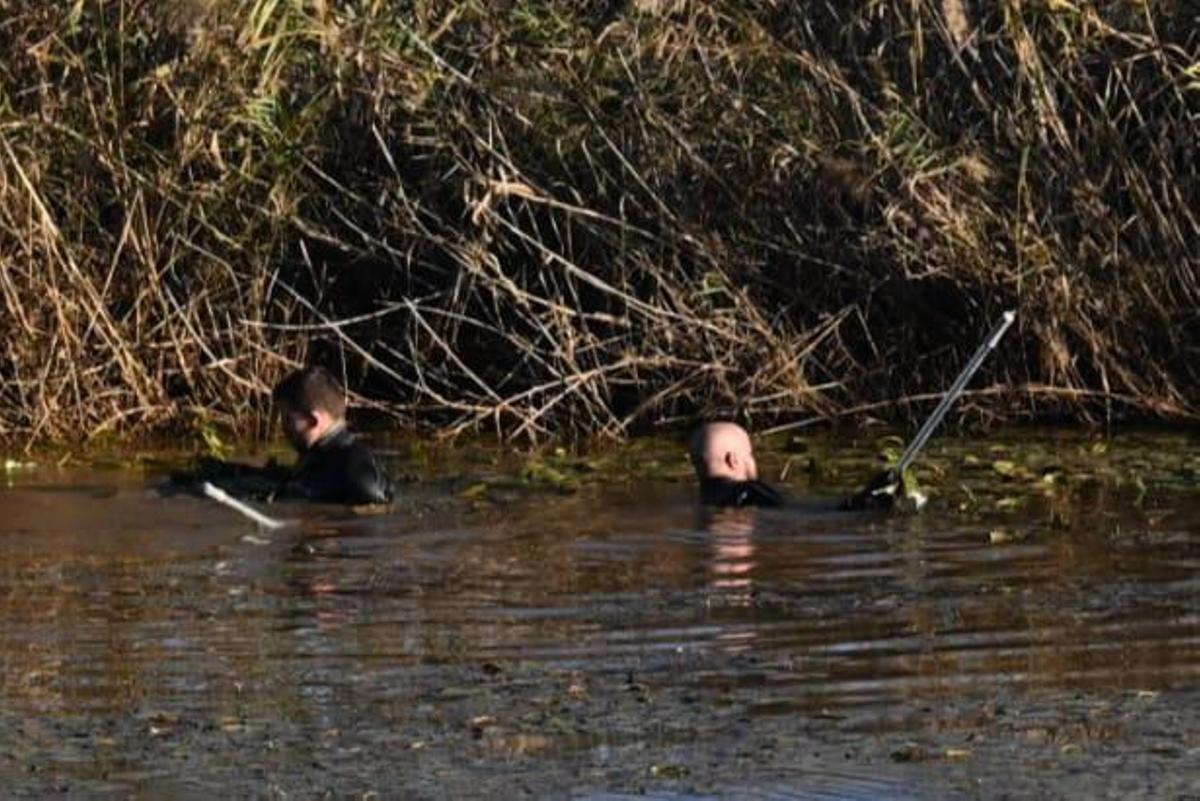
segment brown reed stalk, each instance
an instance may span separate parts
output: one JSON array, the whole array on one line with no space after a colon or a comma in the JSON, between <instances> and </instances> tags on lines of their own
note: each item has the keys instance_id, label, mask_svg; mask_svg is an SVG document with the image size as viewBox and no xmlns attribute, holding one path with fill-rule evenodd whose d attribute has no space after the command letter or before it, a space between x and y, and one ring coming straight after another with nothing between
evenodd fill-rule
<instances>
[{"instance_id":1,"label":"brown reed stalk","mask_svg":"<svg viewBox=\"0 0 1200 801\"><path fill-rule=\"evenodd\" d=\"M607 6L546 0L344 4L219 0L55 4L10 0L0 37L0 219L0 435L32 442L187 428L200 420L264 428L267 390L288 369L308 359L335 365L368 407L454 435L484 429L520 439L626 434L703 415L737 415L762 426L843 417L920 415L913 402L943 387L1000 308L1018 307L1021 331L986 370L989 389L974 397L996 418L1197 416L1200 200L1194 130L1200 115L1200 28L1181 4L896 2L849 5L670 1Z\"/></svg>"}]
</instances>

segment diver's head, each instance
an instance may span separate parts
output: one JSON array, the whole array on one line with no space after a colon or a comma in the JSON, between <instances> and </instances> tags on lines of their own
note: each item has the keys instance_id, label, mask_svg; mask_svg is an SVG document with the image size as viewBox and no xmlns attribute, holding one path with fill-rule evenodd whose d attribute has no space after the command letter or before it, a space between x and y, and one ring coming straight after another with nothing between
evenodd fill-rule
<instances>
[{"instance_id":1,"label":"diver's head","mask_svg":"<svg viewBox=\"0 0 1200 801\"><path fill-rule=\"evenodd\" d=\"M735 481L756 480L758 476L749 435L741 426L730 422L714 422L701 425L691 436L690 445L691 461L699 479L727 479Z\"/></svg>"},{"instance_id":2,"label":"diver's head","mask_svg":"<svg viewBox=\"0 0 1200 801\"><path fill-rule=\"evenodd\" d=\"M340 385L324 367L310 366L293 372L283 379L274 389L272 395L279 410L285 435L294 448L300 452L306 451L328 434L343 425L345 421L346 405L345 395Z\"/></svg>"}]
</instances>

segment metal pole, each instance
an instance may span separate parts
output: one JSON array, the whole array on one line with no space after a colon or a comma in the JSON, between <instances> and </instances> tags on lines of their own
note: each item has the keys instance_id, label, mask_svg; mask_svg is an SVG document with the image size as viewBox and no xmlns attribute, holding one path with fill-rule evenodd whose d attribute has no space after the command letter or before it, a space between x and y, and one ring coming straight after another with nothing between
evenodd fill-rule
<instances>
[{"instance_id":1,"label":"metal pole","mask_svg":"<svg viewBox=\"0 0 1200 801\"><path fill-rule=\"evenodd\" d=\"M904 470L910 466L929 439L952 405L961 395L968 383L1014 321L1016 314L1012 309L1004 313L999 323L995 326L956 379L933 412L922 426L901 457L895 468L897 475L902 475Z\"/></svg>"}]
</instances>

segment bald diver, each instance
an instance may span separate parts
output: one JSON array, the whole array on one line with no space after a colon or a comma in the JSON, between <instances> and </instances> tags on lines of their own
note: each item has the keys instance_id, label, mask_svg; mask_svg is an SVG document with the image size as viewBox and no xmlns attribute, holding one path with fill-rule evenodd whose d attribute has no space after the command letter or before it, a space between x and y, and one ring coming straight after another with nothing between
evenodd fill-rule
<instances>
[{"instance_id":1,"label":"bald diver","mask_svg":"<svg viewBox=\"0 0 1200 801\"><path fill-rule=\"evenodd\" d=\"M698 480L700 500L706 506L779 508L788 505L781 493L759 480L749 433L733 422L721 421L702 424L694 431L689 442L690 458ZM1006 311L984 340L895 464L875 474L860 491L842 500L836 508L847 511L891 509L904 494L904 475L944 417L980 366L1015 320L1015 311ZM913 495L917 509L925 502L923 496Z\"/></svg>"}]
</instances>

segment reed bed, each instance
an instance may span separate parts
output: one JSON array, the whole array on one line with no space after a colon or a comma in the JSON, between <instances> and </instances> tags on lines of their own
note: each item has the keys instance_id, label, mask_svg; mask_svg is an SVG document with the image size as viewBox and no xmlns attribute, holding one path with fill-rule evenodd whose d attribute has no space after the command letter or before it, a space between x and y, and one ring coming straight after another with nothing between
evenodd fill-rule
<instances>
[{"instance_id":1,"label":"reed bed","mask_svg":"<svg viewBox=\"0 0 1200 801\"><path fill-rule=\"evenodd\" d=\"M516 440L626 434L708 415L737 415L760 427L845 418L906 418L948 382L1003 308L1019 309L1019 326L958 411L971 420L1195 418L1200 408L1200 200L1195 133L1200 127L1200 16L1186 3L881 0L863 4L665 0L594 3L569 0L360 0L80 0L68 3L0 0L0 435L28 442L184 430L201 422L263 428L269 386L294 365L315 360L337 368L362 404L402 422L451 435L489 430Z\"/></svg>"}]
</instances>

